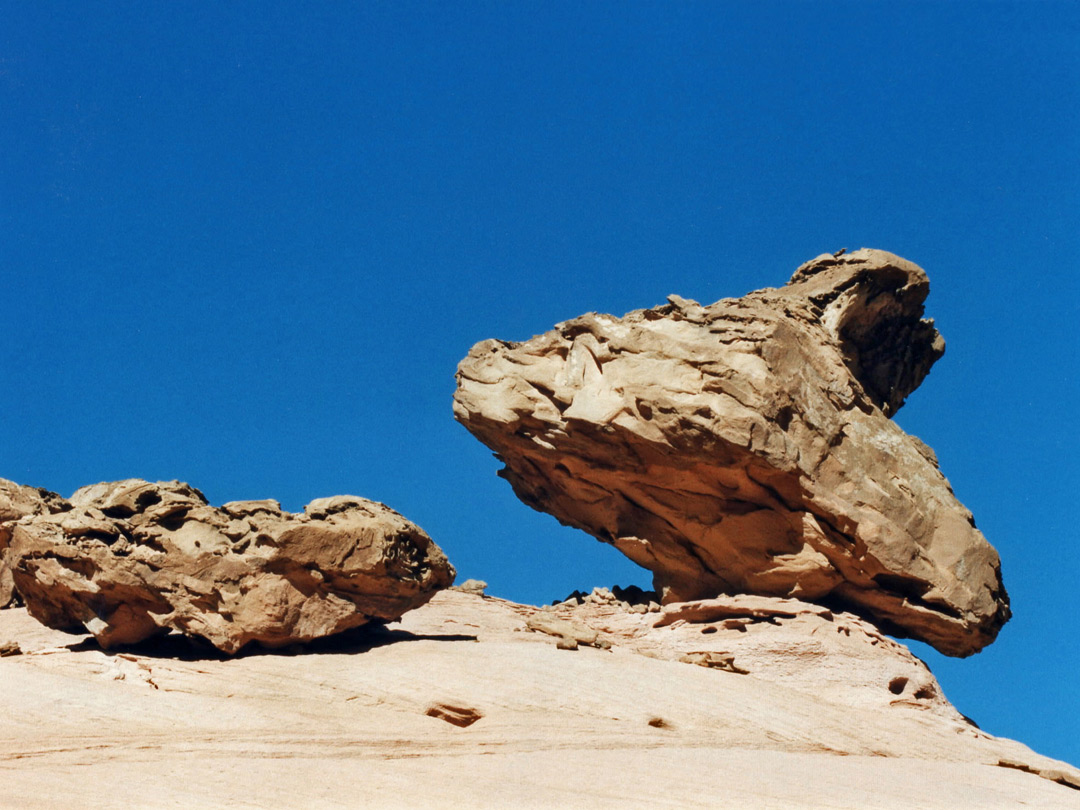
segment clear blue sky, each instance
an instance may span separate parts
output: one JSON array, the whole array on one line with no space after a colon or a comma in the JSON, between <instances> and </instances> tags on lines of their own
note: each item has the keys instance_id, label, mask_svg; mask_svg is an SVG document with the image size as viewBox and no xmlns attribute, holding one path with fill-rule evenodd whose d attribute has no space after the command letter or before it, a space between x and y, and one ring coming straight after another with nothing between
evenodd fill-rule
<instances>
[{"instance_id":1,"label":"clear blue sky","mask_svg":"<svg viewBox=\"0 0 1080 810\"><path fill-rule=\"evenodd\" d=\"M843 247L885 248L923 265L933 281L928 307L948 340L948 352L897 419L934 447L957 492L1000 552L1016 615L994 646L970 660L948 661L920 646L954 703L988 729L1080 765L1080 654L1077 405L1080 285L1080 4L1073 2L549 3L0 2L0 270L7 317L0 338L0 476L69 493L81 484L127 477L187 480L215 501L273 496L293 510L315 497L346 492L382 500L428 529L465 576L486 579L496 595L539 603L594 585L650 581L616 552L517 503L489 453L450 416L454 368L474 342L490 337L521 340L585 311L623 312L660 303L672 292L707 302L782 283L802 260Z\"/></svg>"}]
</instances>

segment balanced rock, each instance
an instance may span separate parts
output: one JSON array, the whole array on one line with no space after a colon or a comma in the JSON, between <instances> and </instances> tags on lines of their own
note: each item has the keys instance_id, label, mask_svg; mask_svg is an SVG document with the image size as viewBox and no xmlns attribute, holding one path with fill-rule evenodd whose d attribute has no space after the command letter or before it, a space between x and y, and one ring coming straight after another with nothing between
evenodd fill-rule
<instances>
[{"instance_id":1,"label":"balanced rock","mask_svg":"<svg viewBox=\"0 0 1080 810\"><path fill-rule=\"evenodd\" d=\"M997 554L975 527L971 513L958 502L929 448L890 419L945 350L932 321L921 319L929 284L923 269L890 253L864 249L842 256L822 255L799 268L787 285L704 306L672 295L666 305L617 317L588 313L521 344L490 340L476 344L458 368L454 415L506 464L501 474L525 503L609 543L651 572L665 603L741 593L824 601L869 617L889 633L923 639L949 655L968 655L991 642L1010 614Z\"/></svg>"},{"instance_id":2,"label":"balanced rock","mask_svg":"<svg viewBox=\"0 0 1080 810\"><path fill-rule=\"evenodd\" d=\"M174 630L204 639L229 654L252 642L276 646L312 640L378 620L393 621L452 583L455 571L437 545L418 527L382 504L349 496L314 500L301 515L286 512L273 500L232 502L214 509L198 490L177 481L152 483L136 479L84 487L71 496L69 511L24 519L14 524L8 554L14 580L30 614L49 627L74 632L90 631L103 646L134 643L158 633Z\"/></svg>"},{"instance_id":3,"label":"balanced rock","mask_svg":"<svg viewBox=\"0 0 1080 810\"><path fill-rule=\"evenodd\" d=\"M7 549L10 543L14 522L26 516L49 514L63 511L72 508L63 498L55 493L43 489L20 485L6 479L0 478L0 609L16 604L18 596L7 560Z\"/></svg>"}]
</instances>

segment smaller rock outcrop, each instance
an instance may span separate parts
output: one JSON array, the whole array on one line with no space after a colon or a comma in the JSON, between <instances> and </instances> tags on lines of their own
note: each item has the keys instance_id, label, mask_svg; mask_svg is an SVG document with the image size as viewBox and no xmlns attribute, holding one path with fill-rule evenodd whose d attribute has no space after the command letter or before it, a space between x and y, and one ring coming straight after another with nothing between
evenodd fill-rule
<instances>
[{"instance_id":1,"label":"smaller rock outcrop","mask_svg":"<svg viewBox=\"0 0 1080 810\"><path fill-rule=\"evenodd\" d=\"M48 490L21 485L9 480L0 478L0 608L5 608L17 603L18 599L10 569L6 561L14 522L26 516L52 514L70 509L70 505L59 495Z\"/></svg>"},{"instance_id":2,"label":"smaller rock outcrop","mask_svg":"<svg viewBox=\"0 0 1080 810\"><path fill-rule=\"evenodd\" d=\"M90 631L103 647L134 643L170 629L206 640L225 653L234 653L253 641L271 647L313 640L377 620L391 621L429 600L435 592L452 584L455 573L442 551L420 528L382 504L346 495L312 501L302 515L286 512L273 500L239 501L212 508L199 491L179 481L152 483L135 479L84 487L74 494L66 511L40 513L12 524L7 563L30 614L49 627L74 632Z\"/></svg>"},{"instance_id":3,"label":"smaller rock outcrop","mask_svg":"<svg viewBox=\"0 0 1080 810\"><path fill-rule=\"evenodd\" d=\"M884 636L873 624L852 614L796 599L742 594L658 606L655 613L615 597L638 592L640 601L651 595L637 588L595 588L590 594L541 608L514 606L524 620L526 629L580 641L583 645L633 652L656 659L696 665L764 680L846 706L864 706L878 711L896 708L913 708L970 727L946 698L929 668L903 645Z\"/></svg>"},{"instance_id":4,"label":"smaller rock outcrop","mask_svg":"<svg viewBox=\"0 0 1080 810\"><path fill-rule=\"evenodd\" d=\"M482 580L472 579L468 579L459 585L452 586L454 590L474 595L484 597L488 584Z\"/></svg>"},{"instance_id":5,"label":"smaller rock outcrop","mask_svg":"<svg viewBox=\"0 0 1080 810\"><path fill-rule=\"evenodd\" d=\"M580 645L602 648L610 648L610 643L600 638L598 633L581 623L571 620L557 617L549 613L541 613L528 618L526 625L529 630L556 637L561 643L560 648L567 649L576 649Z\"/></svg>"}]
</instances>

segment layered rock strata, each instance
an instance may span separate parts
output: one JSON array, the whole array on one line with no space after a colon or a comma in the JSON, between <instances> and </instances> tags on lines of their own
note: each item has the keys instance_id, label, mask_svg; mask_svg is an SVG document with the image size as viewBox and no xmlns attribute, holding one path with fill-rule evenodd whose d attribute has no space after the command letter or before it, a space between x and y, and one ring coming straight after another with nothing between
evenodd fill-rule
<instances>
[{"instance_id":1,"label":"layered rock strata","mask_svg":"<svg viewBox=\"0 0 1080 810\"><path fill-rule=\"evenodd\" d=\"M300 514L289 514L272 500L234 502L212 508L200 492L184 483L128 480L85 487L73 495L66 511L26 518L12 524L8 560L16 585L31 615L50 627L71 632L90 631L103 647L134 643L170 629L204 639L229 654L254 641L270 647L308 641L378 620L389 621L428 601L435 592L452 584L454 570L436 544L417 526L382 504L347 495L315 500Z\"/></svg>"},{"instance_id":2,"label":"layered rock strata","mask_svg":"<svg viewBox=\"0 0 1080 810\"><path fill-rule=\"evenodd\" d=\"M996 552L976 528L971 513L957 501L931 450L890 419L943 353L944 341L922 311L929 284L922 268L889 253L864 249L842 256L822 255L799 268L787 285L704 306L672 295L668 304L621 317L588 313L521 344L490 339L476 345L458 367L454 415L506 464L501 473L525 503L614 546L651 572L665 603L740 593L790 597L836 605L869 617L889 633L921 639L950 655L967 656L991 642L1010 615Z\"/></svg>"},{"instance_id":3,"label":"layered rock strata","mask_svg":"<svg viewBox=\"0 0 1080 810\"><path fill-rule=\"evenodd\" d=\"M557 636L547 627L575 626L577 639L591 633L590 646L628 650L654 658L743 673L832 701L884 710L899 707L914 708L974 728L949 702L929 668L902 644L887 638L873 624L854 615L795 599L752 595L725 596L707 600L672 603L652 612L620 600L608 588L597 588L588 594L537 610L528 606L513 606L524 617L527 629Z\"/></svg>"}]
</instances>

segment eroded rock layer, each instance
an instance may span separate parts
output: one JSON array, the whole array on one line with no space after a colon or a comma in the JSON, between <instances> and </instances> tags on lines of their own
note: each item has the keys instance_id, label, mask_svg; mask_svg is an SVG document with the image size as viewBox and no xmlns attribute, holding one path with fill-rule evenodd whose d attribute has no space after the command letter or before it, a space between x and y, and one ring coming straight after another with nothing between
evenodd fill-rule
<instances>
[{"instance_id":1,"label":"eroded rock layer","mask_svg":"<svg viewBox=\"0 0 1080 810\"><path fill-rule=\"evenodd\" d=\"M177 481L153 483L135 479L84 487L73 495L66 511L26 518L12 524L8 560L16 585L31 615L50 627L75 632L90 631L103 646L134 643L169 629L203 638L229 654L253 641L270 647L307 641L365 624L372 619L389 621L428 601L435 592L452 584L454 571L437 545L418 527L382 504L346 495L312 501L301 515L286 512L273 500L232 502L215 509L198 490Z\"/></svg>"},{"instance_id":2,"label":"eroded rock layer","mask_svg":"<svg viewBox=\"0 0 1080 810\"><path fill-rule=\"evenodd\" d=\"M651 572L667 603L739 592L831 602L870 617L887 632L923 639L949 655L967 655L990 643L1010 614L997 554L975 527L971 514L958 502L929 448L889 419L945 350L932 321L921 319L929 282L921 268L887 252L863 249L843 256L824 255L800 267L787 285L704 306L672 295L667 305L616 317L589 313L521 344L490 340L477 344L459 366L454 416L506 463L502 474L524 502L613 545Z\"/></svg>"}]
</instances>

